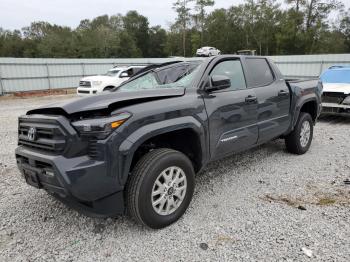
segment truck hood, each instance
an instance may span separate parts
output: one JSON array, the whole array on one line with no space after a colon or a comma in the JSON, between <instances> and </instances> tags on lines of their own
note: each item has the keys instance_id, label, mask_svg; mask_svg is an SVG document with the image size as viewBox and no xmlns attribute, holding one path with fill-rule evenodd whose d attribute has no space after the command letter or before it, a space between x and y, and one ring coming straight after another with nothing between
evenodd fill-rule
<instances>
[{"instance_id":1,"label":"truck hood","mask_svg":"<svg viewBox=\"0 0 350 262\"><path fill-rule=\"evenodd\" d=\"M124 107L128 106L152 101L157 100L170 98L179 96L183 96L185 92L184 88L160 88L158 89L134 91L128 91L106 92L99 95L89 97L81 98L75 98L61 102L56 103L45 106L32 110L28 111L27 114L57 114L64 113L68 115L81 112L104 110L113 110Z\"/></svg>"},{"instance_id":2,"label":"truck hood","mask_svg":"<svg viewBox=\"0 0 350 262\"><path fill-rule=\"evenodd\" d=\"M350 84L348 83L323 83L323 92L340 92L346 94L350 94Z\"/></svg>"}]
</instances>

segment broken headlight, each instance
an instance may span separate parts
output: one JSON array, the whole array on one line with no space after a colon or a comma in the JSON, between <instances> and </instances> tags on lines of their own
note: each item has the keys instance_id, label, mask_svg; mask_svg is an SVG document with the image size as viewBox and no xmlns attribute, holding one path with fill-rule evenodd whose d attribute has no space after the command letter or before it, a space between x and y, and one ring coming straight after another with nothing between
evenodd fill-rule
<instances>
[{"instance_id":1,"label":"broken headlight","mask_svg":"<svg viewBox=\"0 0 350 262\"><path fill-rule=\"evenodd\" d=\"M122 113L108 117L80 120L72 123L72 124L79 133L80 135L93 136L97 138L98 139L104 139L131 117L131 113Z\"/></svg>"},{"instance_id":2,"label":"broken headlight","mask_svg":"<svg viewBox=\"0 0 350 262\"><path fill-rule=\"evenodd\" d=\"M350 95L348 96L343 100L342 104L346 105L350 105Z\"/></svg>"}]
</instances>

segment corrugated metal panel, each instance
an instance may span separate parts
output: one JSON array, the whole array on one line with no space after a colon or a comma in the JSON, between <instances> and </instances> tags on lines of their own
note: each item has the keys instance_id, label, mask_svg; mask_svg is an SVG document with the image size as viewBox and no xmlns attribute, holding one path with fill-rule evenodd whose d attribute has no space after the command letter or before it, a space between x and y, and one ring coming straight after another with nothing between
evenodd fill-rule
<instances>
[{"instance_id":1,"label":"corrugated metal panel","mask_svg":"<svg viewBox=\"0 0 350 262\"><path fill-rule=\"evenodd\" d=\"M84 75L86 76L98 74L103 74L107 72L108 70L112 68L114 64L112 63L110 64L84 64Z\"/></svg>"},{"instance_id":2,"label":"corrugated metal panel","mask_svg":"<svg viewBox=\"0 0 350 262\"><path fill-rule=\"evenodd\" d=\"M144 65L154 63L160 63L178 60L197 60L201 58L186 58L167 58L143 59L145 58L123 59L49 59L39 58L35 59L27 58L0 58L0 94L21 91L39 90L75 87L78 85L79 79L85 76L105 73L108 69L118 65ZM335 64L350 64L350 54L332 54L330 55L307 55L285 56L272 56L271 59L275 61L283 74L288 77L299 78L303 78L316 77L327 68Z\"/></svg>"},{"instance_id":3,"label":"corrugated metal panel","mask_svg":"<svg viewBox=\"0 0 350 262\"><path fill-rule=\"evenodd\" d=\"M145 65L153 63L160 63L178 60L198 60L198 58L167 58L145 59L141 58L131 59L51 59L37 58L33 59L29 58L0 58L0 94L22 91L41 90L76 87L79 81L82 77L91 75L102 74L114 66L121 65Z\"/></svg>"},{"instance_id":4,"label":"corrugated metal panel","mask_svg":"<svg viewBox=\"0 0 350 262\"><path fill-rule=\"evenodd\" d=\"M293 77L306 78L317 77L325 70L331 66L335 64L350 64L350 54L331 54L327 55L304 55L282 56L275 56L269 57L276 63L283 74L288 77Z\"/></svg>"}]
</instances>

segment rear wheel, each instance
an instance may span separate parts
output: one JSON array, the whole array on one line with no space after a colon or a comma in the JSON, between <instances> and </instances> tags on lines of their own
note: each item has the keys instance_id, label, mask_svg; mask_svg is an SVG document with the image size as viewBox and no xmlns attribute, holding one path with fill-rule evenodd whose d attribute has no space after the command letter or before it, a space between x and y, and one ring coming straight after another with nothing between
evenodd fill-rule
<instances>
[{"instance_id":1,"label":"rear wheel","mask_svg":"<svg viewBox=\"0 0 350 262\"><path fill-rule=\"evenodd\" d=\"M313 120L310 114L309 113L301 112L300 114L294 130L285 138L285 143L288 151L295 154L303 154L307 152L310 147L312 141L313 135Z\"/></svg>"},{"instance_id":2,"label":"rear wheel","mask_svg":"<svg viewBox=\"0 0 350 262\"><path fill-rule=\"evenodd\" d=\"M156 229L165 227L177 221L185 212L192 198L194 187L194 171L191 161L181 152L170 149L155 149L141 158L134 168L127 187L127 203L128 213L138 222L152 228Z\"/></svg>"}]
</instances>

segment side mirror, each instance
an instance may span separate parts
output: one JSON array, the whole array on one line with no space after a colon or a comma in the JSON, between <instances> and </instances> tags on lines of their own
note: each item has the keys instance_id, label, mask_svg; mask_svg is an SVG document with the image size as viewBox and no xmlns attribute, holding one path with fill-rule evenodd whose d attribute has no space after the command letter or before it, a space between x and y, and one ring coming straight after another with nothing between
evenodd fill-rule
<instances>
[{"instance_id":1,"label":"side mirror","mask_svg":"<svg viewBox=\"0 0 350 262\"><path fill-rule=\"evenodd\" d=\"M130 77L129 76L127 72L126 72L122 72L119 77L122 78Z\"/></svg>"},{"instance_id":2,"label":"side mirror","mask_svg":"<svg viewBox=\"0 0 350 262\"><path fill-rule=\"evenodd\" d=\"M213 75L210 80L211 82L211 86L206 87L206 90L209 91L214 91L219 90L226 89L231 87L231 79L224 75Z\"/></svg>"}]
</instances>

